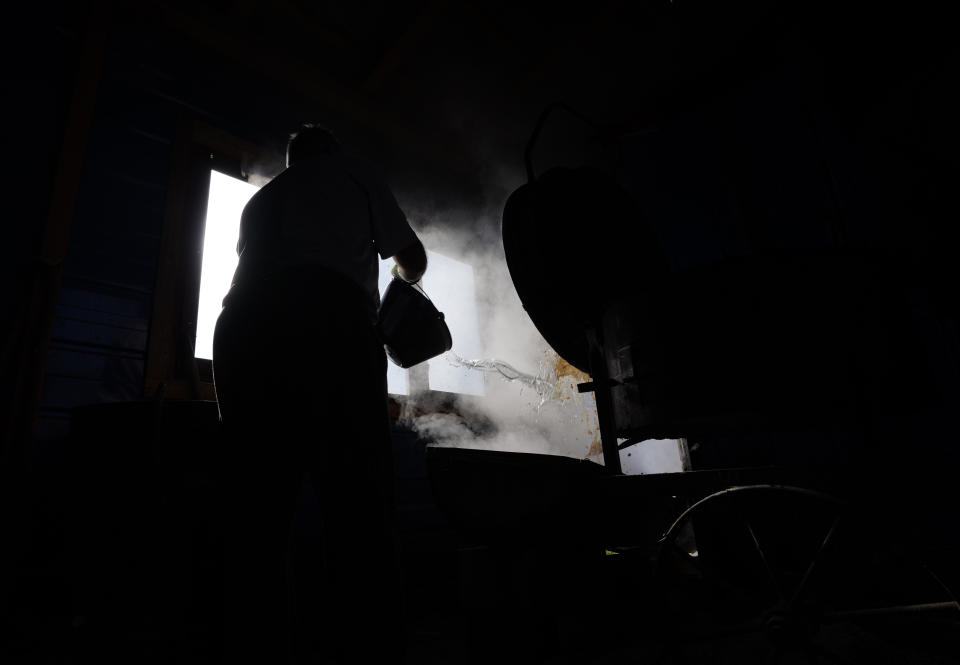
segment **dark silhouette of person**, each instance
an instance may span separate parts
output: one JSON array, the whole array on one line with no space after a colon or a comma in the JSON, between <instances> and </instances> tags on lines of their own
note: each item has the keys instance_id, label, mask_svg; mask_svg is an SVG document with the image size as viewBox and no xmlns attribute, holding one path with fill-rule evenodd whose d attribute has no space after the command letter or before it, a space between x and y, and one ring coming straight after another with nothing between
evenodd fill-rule
<instances>
[{"instance_id":1,"label":"dark silhouette of person","mask_svg":"<svg viewBox=\"0 0 960 665\"><path fill-rule=\"evenodd\" d=\"M386 397L386 358L375 329L379 301L377 257L394 257L401 278L416 282L426 269L426 253L382 177L363 161L344 153L333 134L318 125L305 125L288 141L287 168L253 196L242 212L238 245L239 263L215 330L213 353L214 376L225 440L223 498L224 587L223 640L225 662L280 663L289 659L292 632L286 562L291 523L304 474L309 471L323 517L324 605L330 620L307 629L319 636L330 663L402 661L402 615L393 521L393 465Z\"/></svg>"}]
</instances>

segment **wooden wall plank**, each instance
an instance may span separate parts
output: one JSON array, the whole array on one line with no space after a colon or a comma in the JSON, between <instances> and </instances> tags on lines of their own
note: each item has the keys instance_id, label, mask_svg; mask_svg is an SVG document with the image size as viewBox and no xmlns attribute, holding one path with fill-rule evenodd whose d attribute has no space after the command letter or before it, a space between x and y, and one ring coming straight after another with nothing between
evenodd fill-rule
<instances>
[{"instance_id":1,"label":"wooden wall plank","mask_svg":"<svg viewBox=\"0 0 960 665\"><path fill-rule=\"evenodd\" d=\"M32 290L20 340L22 345L13 394L13 407L4 426L4 457L15 460L15 467L27 462L26 452L33 433L42 397L45 364L60 280L69 242L69 234L81 179L85 151L93 119L109 24L108 2L95 2L91 5L87 28L80 54L76 80L57 166L41 247L37 273L32 281Z\"/></svg>"}]
</instances>

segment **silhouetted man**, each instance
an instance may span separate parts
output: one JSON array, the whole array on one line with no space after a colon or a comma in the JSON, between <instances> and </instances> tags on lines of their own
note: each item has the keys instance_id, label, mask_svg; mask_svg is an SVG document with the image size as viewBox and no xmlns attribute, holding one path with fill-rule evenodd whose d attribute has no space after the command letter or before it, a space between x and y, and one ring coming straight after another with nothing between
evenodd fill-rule
<instances>
[{"instance_id":1,"label":"silhouetted man","mask_svg":"<svg viewBox=\"0 0 960 665\"><path fill-rule=\"evenodd\" d=\"M378 303L378 257L395 258L401 278L415 282L426 269L426 254L386 184L368 165L342 152L336 138L321 126L305 125L288 143L287 169L256 193L242 212L238 245L239 263L215 331L213 359L216 388L225 435L225 662L281 663L288 657L290 630L285 563L290 526L304 471L310 471L323 517L325 596L322 601L332 619L323 626L305 627L328 645L331 662L395 662L402 654L399 581L393 532L393 465L386 401L386 359L375 329Z\"/></svg>"}]
</instances>

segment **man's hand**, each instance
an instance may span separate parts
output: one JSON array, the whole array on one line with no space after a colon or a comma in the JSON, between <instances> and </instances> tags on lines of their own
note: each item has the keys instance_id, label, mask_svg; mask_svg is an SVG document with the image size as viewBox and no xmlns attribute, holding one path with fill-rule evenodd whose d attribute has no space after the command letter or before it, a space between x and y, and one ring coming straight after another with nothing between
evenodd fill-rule
<instances>
[{"instance_id":1,"label":"man's hand","mask_svg":"<svg viewBox=\"0 0 960 665\"><path fill-rule=\"evenodd\" d=\"M420 280L412 281L407 279L401 275L401 270L398 264L395 263L392 267L390 271L391 275L395 278L399 278L408 283L415 283Z\"/></svg>"},{"instance_id":2,"label":"man's hand","mask_svg":"<svg viewBox=\"0 0 960 665\"><path fill-rule=\"evenodd\" d=\"M419 240L413 244L397 252L394 258L396 263L391 270L392 274L401 278L410 283L415 283L420 280L427 267L427 259L425 251Z\"/></svg>"}]
</instances>

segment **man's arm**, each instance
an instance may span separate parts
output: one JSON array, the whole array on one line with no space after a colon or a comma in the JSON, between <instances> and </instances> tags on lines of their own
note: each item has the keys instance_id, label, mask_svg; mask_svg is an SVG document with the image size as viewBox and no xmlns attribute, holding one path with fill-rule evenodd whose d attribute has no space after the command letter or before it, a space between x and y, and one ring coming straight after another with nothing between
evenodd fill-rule
<instances>
[{"instance_id":1,"label":"man's arm","mask_svg":"<svg viewBox=\"0 0 960 665\"><path fill-rule=\"evenodd\" d=\"M427 257L422 243L417 239L414 243L397 252L393 257L397 265L400 277L409 282L415 282L420 280L427 267Z\"/></svg>"},{"instance_id":2,"label":"man's arm","mask_svg":"<svg viewBox=\"0 0 960 665\"><path fill-rule=\"evenodd\" d=\"M390 272L409 282L418 282L427 268L427 259L425 249L415 233L410 227L405 215L399 206L393 194L381 176L371 170L367 164L360 167L365 175L365 189L369 198L373 237L380 259L394 258L396 265Z\"/></svg>"}]
</instances>

